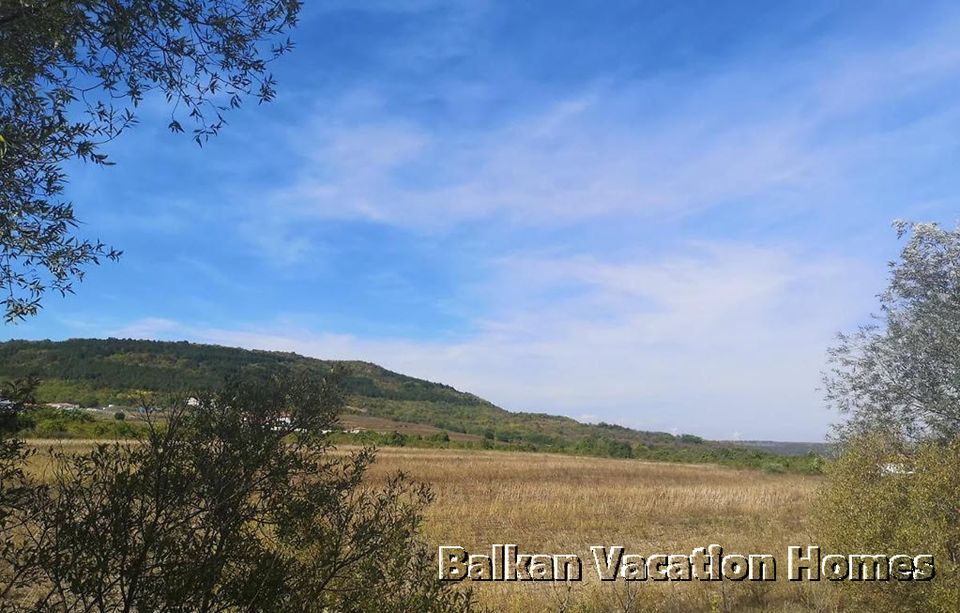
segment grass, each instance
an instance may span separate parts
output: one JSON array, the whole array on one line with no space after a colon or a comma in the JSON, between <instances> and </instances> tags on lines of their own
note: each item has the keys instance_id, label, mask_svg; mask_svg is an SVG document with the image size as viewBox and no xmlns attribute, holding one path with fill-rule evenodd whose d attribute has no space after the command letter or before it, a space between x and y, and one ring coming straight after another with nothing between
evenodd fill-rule
<instances>
[{"instance_id":1,"label":"grass","mask_svg":"<svg viewBox=\"0 0 960 613\"><path fill-rule=\"evenodd\" d=\"M378 481L398 470L431 484L437 498L427 511L423 535L435 553L438 545L460 545L475 553L488 553L492 543L517 543L523 552L578 553L584 563L583 581L570 585L526 582L470 582L481 604L495 611L591 611L595 610L718 611L807 611L836 609L835 595L826 584L785 582L786 546L814 543L807 524L808 510L819 482L819 477L735 469L711 465L687 465L533 453L440 449L382 448L369 478ZM630 554L684 553L713 543L721 544L728 553L772 553L780 563L777 582L598 582L592 564L590 545L624 545ZM90 448L91 441L36 441L31 441L40 451L31 460L31 470L41 473L49 468L48 447L53 444L80 451ZM423 562L434 568L438 560L433 557Z\"/></svg>"},{"instance_id":2,"label":"grass","mask_svg":"<svg viewBox=\"0 0 960 613\"><path fill-rule=\"evenodd\" d=\"M504 611L567 610L622 610L631 599L635 610L821 610L831 608L828 591L818 584L779 581L761 583L708 582L641 582L629 587L624 581L600 584L592 567L590 545L623 545L632 553L688 553L695 547L718 543L729 552L774 554L781 563L778 574L784 577L787 545L813 543L807 523L808 510L819 482L817 477L767 473L705 465L688 465L543 454L382 448L372 476L381 477L398 469L432 485L437 497L428 512L424 535L434 550L440 544L461 545L469 551L488 554L492 543L516 543L525 552L578 553L584 562L584 581L567 588L530 582L471 582L482 604Z\"/></svg>"},{"instance_id":3,"label":"grass","mask_svg":"<svg viewBox=\"0 0 960 613\"><path fill-rule=\"evenodd\" d=\"M799 455L782 455L755 448L710 442L688 435L644 443L631 444L627 441L591 435L561 443L533 443L522 440L506 441L440 428L423 423L403 422L365 414L354 406L340 417L339 430L330 434L330 441L337 445L374 445L382 447L410 447L426 449L515 451L597 457L627 458L670 463L707 463L779 473L820 474L823 459L814 453ZM133 410L64 410L41 406L21 414L18 436L25 438L50 439L126 439L143 435L146 431L143 414ZM163 411L153 415L162 422ZM114 419L116 413L123 414L124 420ZM618 427L606 425L609 430Z\"/></svg>"}]
</instances>

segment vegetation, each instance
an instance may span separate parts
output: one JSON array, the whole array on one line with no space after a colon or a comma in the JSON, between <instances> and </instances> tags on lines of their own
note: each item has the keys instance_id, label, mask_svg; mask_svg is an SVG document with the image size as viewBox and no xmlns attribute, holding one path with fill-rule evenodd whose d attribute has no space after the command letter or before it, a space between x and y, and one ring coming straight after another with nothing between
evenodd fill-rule
<instances>
[{"instance_id":1,"label":"vegetation","mask_svg":"<svg viewBox=\"0 0 960 613\"><path fill-rule=\"evenodd\" d=\"M957 349L960 345L960 228L948 232L934 224L896 224L899 236L910 235L898 261L891 263L889 287L881 294L881 314L854 334L841 336L833 354L833 368L825 377L828 400L849 419L836 430L844 452L827 467L828 480L818 502L817 529L826 542L846 551L904 552L934 554L937 575L930 583L842 588L845 597L865 609L960 611L960 375Z\"/></svg>"},{"instance_id":2,"label":"vegetation","mask_svg":"<svg viewBox=\"0 0 960 613\"><path fill-rule=\"evenodd\" d=\"M610 424L583 424L567 417L507 411L473 395L457 391L451 387L397 374L370 363L324 361L287 353L248 350L190 343L108 339L77 339L60 342L11 341L0 344L0 380L34 375L41 378L36 395L41 402L70 402L88 406L162 404L179 395L198 394L215 388L224 377L241 369L264 371L279 369L320 379L338 368L348 404L358 414L435 427L445 432L471 435L472 440L439 441L384 432L366 432L361 435L338 435L337 441L389 445L504 449L666 461L718 463L769 470L818 472L821 460L814 453L788 457L759 448L709 442L689 434L676 436L661 432L644 432ZM66 425L71 436L88 436L88 432ZM25 436L47 436L36 428Z\"/></svg>"},{"instance_id":3,"label":"vegetation","mask_svg":"<svg viewBox=\"0 0 960 613\"><path fill-rule=\"evenodd\" d=\"M35 393L39 380L34 377L22 377L4 381L0 387L0 436L14 432L20 428L20 416L25 409L35 402Z\"/></svg>"},{"instance_id":4,"label":"vegetation","mask_svg":"<svg viewBox=\"0 0 960 613\"><path fill-rule=\"evenodd\" d=\"M120 252L97 242L78 238L72 204L61 199L66 179L64 164L76 158L99 165L111 164L101 147L136 123L135 108L149 96L164 97L171 109L170 130L183 133L185 121L199 144L219 131L224 124L223 114L251 95L263 103L274 97L274 81L267 71L268 62L292 48L282 35L297 22L300 0L82 0L67 2L47 0L4 0L0 5L0 291L5 320L14 321L37 313L45 291L70 292L74 281L82 279L84 267L105 258L118 259Z\"/></svg>"},{"instance_id":5,"label":"vegetation","mask_svg":"<svg viewBox=\"0 0 960 613\"><path fill-rule=\"evenodd\" d=\"M36 392L40 402L60 401L77 403L83 406L104 406L108 404L132 404L147 398L213 390L222 384L223 378L243 369L264 371L282 369L318 377L326 376L336 367L342 367L342 386L348 395L355 397L446 403L452 406L494 406L472 395L458 392L451 387L393 373L370 363L325 361L307 358L291 353L256 351L202 344L118 339L75 339L61 342L43 341L11 341L0 343L0 378L11 379L33 374L42 380Z\"/></svg>"},{"instance_id":6,"label":"vegetation","mask_svg":"<svg viewBox=\"0 0 960 613\"><path fill-rule=\"evenodd\" d=\"M578 553L585 563L582 583L534 585L522 582L472 583L477 605L492 611L818 611L843 610L840 594L824 583L761 582L686 582L627 584L599 582L591 566L590 545L620 543L637 553L683 552L718 541L726 551L745 553L769 552L785 563L786 546L810 541L810 510L822 477L791 474L772 474L713 466L697 466L535 453L502 453L480 450L420 449L383 447L364 478L372 486L382 487L398 470L428 484L436 497L425 510L421 536L435 562L436 545L458 544L475 553L489 553L490 544L507 540L527 551ZM53 456L42 445L27 466L35 474L51 471ZM82 441L55 442L57 452L76 453L90 449L92 444ZM355 450L342 446L331 453L346 457Z\"/></svg>"},{"instance_id":7,"label":"vegetation","mask_svg":"<svg viewBox=\"0 0 960 613\"><path fill-rule=\"evenodd\" d=\"M849 441L843 455L827 469L828 481L817 501L816 518L822 545L835 551L858 552L933 554L936 566L936 575L933 581L885 584L866 583L856 589L845 588L843 596L863 610L915 610L953 612L960 610L960 438L947 445L929 442L917 446L908 457L890 454L898 442L883 434L874 433ZM894 471L882 469L892 464Z\"/></svg>"},{"instance_id":8,"label":"vegetation","mask_svg":"<svg viewBox=\"0 0 960 613\"><path fill-rule=\"evenodd\" d=\"M45 438L58 439L63 438L118 439L135 438L145 434L146 424L118 419L112 414L109 419L98 419L88 413L84 412L43 407L26 409L18 416L17 435L27 438Z\"/></svg>"},{"instance_id":9,"label":"vegetation","mask_svg":"<svg viewBox=\"0 0 960 613\"><path fill-rule=\"evenodd\" d=\"M478 450L383 448L368 476L373 482L384 483L398 469L430 484L437 497L426 511L423 535L436 561L436 546L457 544L474 553L490 553L490 543L517 543L524 552L578 553L584 561L583 582L537 585L521 582L472 583L478 603L492 611L567 611L583 613L607 611L816 611L843 610L829 586L780 580L773 582L674 582L610 583L597 581L589 547L600 544L622 544L633 552L647 555L657 552L682 553L717 541L729 552L773 554L785 565L777 570L785 574L786 547L809 541L810 506L821 478L794 474L772 474L712 466L696 466L550 454L502 453Z\"/></svg>"},{"instance_id":10,"label":"vegetation","mask_svg":"<svg viewBox=\"0 0 960 613\"><path fill-rule=\"evenodd\" d=\"M748 448L707 445L695 448L666 443L655 445L638 444L632 447L626 443L591 437L573 443L548 447L534 445L496 442L485 439L480 441L453 440L446 434L418 435L406 435L396 432L365 431L356 434L341 432L331 434L331 442L348 445L365 444L388 447L407 447L440 449L489 450L540 453L547 451L557 454L645 460L656 462L711 464L753 469L776 473L793 473L820 474L824 461L821 456L812 453L801 456L784 456Z\"/></svg>"},{"instance_id":11,"label":"vegetation","mask_svg":"<svg viewBox=\"0 0 960 613\"><path fill-rule=\"evenodd\" d=\"M840 335L839 344L831 351L833 368L825 377L827 400L847 419L838 430L841 437L881 431L903 440L936 440L947 442L960 433L960 316L960 226L950 232L934 224L911 224L897 222L898 237L909 235L899 260L890 264L890 285L880 296L881 311L870 325L864 326L854 333Z\"/></svg>"},{"instance_id":12,"label":"vegetation","mask_svg":"<svg viewBox=\"0 0 960 613\"><path fill-rule=\"evenodd\" d=\"M143 441L95 445L82 451L51 450L44 470L23 471L31 452L20 444L5 442L0 460L0 594L4 610L74 611L163 610L219 611L236 610L305 611L440 611L468 609L470 596L437 581L430 565L422 564L429 554L417 536L424 508L433 498L428 488L396 473L378 486L363 479L375 456L370 448L332 457L322 432L332 426L343 403L338 388L328 379L309 379L296 375L259 373L232 379L219 392L205 396L196 406L182 405L167 412L161 424L149 421Z\"/></svg>"}]
</instances>

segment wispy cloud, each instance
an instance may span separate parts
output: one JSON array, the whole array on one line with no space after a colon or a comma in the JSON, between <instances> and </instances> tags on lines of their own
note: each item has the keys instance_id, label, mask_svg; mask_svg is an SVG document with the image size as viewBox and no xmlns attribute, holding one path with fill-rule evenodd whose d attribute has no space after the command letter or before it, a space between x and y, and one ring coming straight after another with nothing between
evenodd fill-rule
<instances>
[{"instance_id":1,"label":"wispy cloud","mask_svg":"<svg viewBox=\"0 0 960 613\"><path fill-rule=\"evenodd\" d=\"M731 437L736 430L753 437L776 437L785 424L793 424L797 438L816 438L823 433L828 419L818 407L816 387L819 365L836 323L863 306L864 289L848 282L863 276L854 262L804 261L787 251L736 244L711 244L691 247L647 263L577 259L573 260L506 261L489 289L503 293L504 308L493 317L477 322L477 332L448 342L366 337L321 332L289 322L263 322L235 328L178 324L154 317L114 330L111 334L155 338L181 338L261 349L291 350L315 357L371 360L398 371L448 383L487 397L511 409L561 412L575 416L584 413L644 428L684 430L716 437ZM773 422L767 413L780 416Z\"/></svg>"},{"instance_id":2,"label":"wispy cloud","mask_svg":"<svg viewBox=\"0 0 960 613\"><path fill-rule=\"evenodd\" d=\"M845 187L861 183L877 159L907 159L914 143L900 108L915 105L920 96L929 106L931 93L960 86L960 53L954 44L958 30L956 21L939 25L914 45L824 45L803 59L760 59L704 74L668 74L646 79L609 77L574 86L566 95L543 96L535 83L528 84L531 101L520 106L525 110L492 124L466 128L394 111L373 88L350 92L338 103L327 102L318 119L300 127L290 142L301 163L291 181L255 194L254 219L269 216L269 226L295 243L301 230L326 219L352 218L432 232L479 220L534 226L561 225L613 215L659 220L687 216L707 209L748 204L773 208L832 207L847 196ZM946 101L926 110L924 116L939 113L944 127L960 128L956 109ZM882 200L884 193L868 194Z\"/></svg>"}]
</instances>

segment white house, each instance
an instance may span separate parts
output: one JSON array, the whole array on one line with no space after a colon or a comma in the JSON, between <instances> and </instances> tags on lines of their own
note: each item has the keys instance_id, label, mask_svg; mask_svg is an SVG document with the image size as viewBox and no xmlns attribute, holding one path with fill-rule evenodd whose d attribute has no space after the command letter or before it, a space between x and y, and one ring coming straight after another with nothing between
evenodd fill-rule
<instances>
[{"instance_id":1,"label":"white house","mask_svg":"<svg viewBox=\"0 0 960 613\"><path fill-rule=\"evenodd\" d=\"M890 463L884 463L879 465L879 470L882 475L911 475L915 473L911 465L901 462L892 462Z\"/></svg>"}]
</instances>

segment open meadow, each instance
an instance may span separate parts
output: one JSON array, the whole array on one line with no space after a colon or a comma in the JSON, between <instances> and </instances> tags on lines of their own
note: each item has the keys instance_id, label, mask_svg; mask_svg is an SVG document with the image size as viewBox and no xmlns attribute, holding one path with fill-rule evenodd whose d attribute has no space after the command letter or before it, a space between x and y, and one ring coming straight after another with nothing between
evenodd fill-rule
<instances>
[{"instance_id":1,"label":"open meadow","mask_svg":"<svg viewBox=\"0 0 960 613\"><path fill-rule=\"evenodd\" d=\"M482 604L504 611L559 610L623 610L632 600L632 610L830 610L825 586L812 583L770 582L599 582L592 567L590 545L622 545L632 553L688 553L695 547L718 543L730 552L771 554L784 561L787 545L812 543L806 519L819 480L815 477L744 471L708 465L687 465L541 454L382 448L373 475L380 476L399 469L431 484L437 498L428 511L424 535L435 553L437 545L460 545L472 553L489 554L491 543L516 543L523 552L578 553L584 563L583 581L566 587L534 582L472 582ZM777 568L781 578L787 569Z\"/></svg>"},{"instance_id":2,"label":"open meadow","mask_svg":"<svg viewBox=\"0 0 960 613\"><path fill-rule=\"evenodd\" d=\"M542 454L483 451L382 448L370 476L376 481L397 470L430 484L437 498L427 511L424 533L432 554L424 563L435 567L438 545L460 545L472 553L489 554L491 543L516 543L522 552L575 553L584 561L583 580L566 585L530 582L471 582L480 603L494 610L513 611L561 610L716 610L833 610L836 594L828 585L808 582L794 583L784 580L787 545L815 544L806 521L819 479L815 477L733 469L709 465L688 465ZM714 543L722 545L727 553L772 553L780 564L777 582L599 582L592 565L591 545L624 545L628 554L683 553ZM42 470L48 441L34 441L41 451L33 460L34 470ZM54 443L82 449L90 446L90 441L65 441Z\"/></svg>"}]
</instances>

